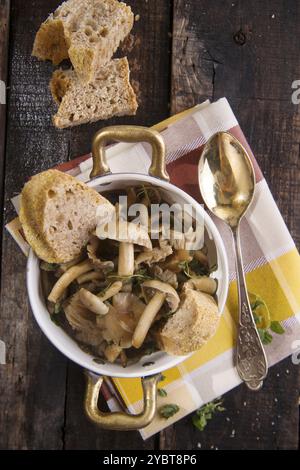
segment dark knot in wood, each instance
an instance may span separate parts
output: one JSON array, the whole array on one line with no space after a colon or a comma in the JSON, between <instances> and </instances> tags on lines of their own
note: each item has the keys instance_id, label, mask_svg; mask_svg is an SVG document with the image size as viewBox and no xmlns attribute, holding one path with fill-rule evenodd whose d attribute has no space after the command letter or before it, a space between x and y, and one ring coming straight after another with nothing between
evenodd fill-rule
<instances>
[{"instance_id":1,"label":"dark knot in wood","mask_svg":"<svg viewBox=\"0 0 300 470\"><path fill-rule=\"evenodd\" d=\"M241 28L240 30L236 32L233 36L234 42L237 44L242 46L243 45L246 43L246 36L244 32L243 32Z\"/></svg>"}]
</instances>

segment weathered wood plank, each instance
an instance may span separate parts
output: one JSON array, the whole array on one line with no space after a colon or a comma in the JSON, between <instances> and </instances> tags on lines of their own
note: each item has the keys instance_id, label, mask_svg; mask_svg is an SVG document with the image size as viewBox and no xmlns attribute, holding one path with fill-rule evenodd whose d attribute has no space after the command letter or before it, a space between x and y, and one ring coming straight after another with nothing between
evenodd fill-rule
<instances>
[{"instance_id":1,"label":"weathered wood plank","mask_svg":"<svg viewBox=\"0 0 300 470\"><path fill-rule=\"evenodd\" d=\"M160 438L161 449L168 449L237 450L257 449L261 450L282 449L298 449L297 437L298 410L294 403L299 393L299 384L295 379L298 373L298 366L292 365L290 357L284 361L271 368L263 389L257 394L252 393L243 385L226 394L223 398L223 406L227 409L223 412L215 415L202 433L192 425L192 415L186 418L171 428L161 433Z\"/></svg>"},{"instance_id":2,"label":"weathered wood plank","mask_svg":"<svg viewBox=\"0 0 300 470\"><path fill-rule=\"evenodd\" d=\"M0 206L3 207L3 195L4 173L5 149L6 118L6 98L7 76L8 49L9 29L10 0L1 0L0 3ZM2 214L0 219L2 221Z\"/></svg>"},{"instance_id":3,"label":"weathered wood plank","mask_svg":"<svg viewBox=\"0 0 300 470\"><path fill-rule=\"evenodd\" d=\"M0 415L1 429L6 430L0 434L0 447L14 449L59 449L63 447L62 428L64 421L64 413L66 374L66 360L49 342L37 327L29 308L25 282L26 268L26 260L9 235L4 233L2 248L2 267L0 336L7 344L7 365L0 368ZM18 192L24 183L32 174L49 167L68 156L68 136L58 137L50 125L46 113L51 103L46 92L48 80L42 67L30 56L34 32L40 20L39 16L42 8L54 6L55 2L38 2L26 2L14 0L11 7L11 31L9 61L9 78L10 83L8 107L6 159L5 169L6 177L4 200L5 223L15 215L9 199Z\"/></svg>"},{"instance_id":4,"label":"weathered wood plank","mask_svg":"<svg viewBox=\"0 0 300 470\"><path fill-rule=\"evenodd\" d=\"M300 141L299 108L291 103L291 82L300 77L300 61L298 55L300 6L297 2L280 0L260 2L256 0L246 2L224 1L221 6L210 1L174 0L174 11L172 93L171 111L177 112L206 99L216 99L226 96L233 108L264 173L285 220L299 247L300 233L299 145ZM171 429L162 433L160 440L161 447L169 449L185 448L187 441L190 448L196 448L199 441L206 450L212 447L225 448L297 448L299 432L298 402L300 381L299 368L292 365L289 358L270 371L264 390L253 395L242 386L225 397L226 413L213 421L203 434L193 430L189 417ZM181 440L181 436L188 436L188 440Z\"/></svg>"},{"instance_id":5,"label":"weathered wood plank","mask_svg":"<svg viewBox=\"0 0 300 470\"><path fill-rule=\"evenodd\" d=\"M67 375L67 362L46 340L33 321L28 304L25 283L25 262L12 240L5 234L3 242L3 275L2 290L1 335L7 343L8 351L7 366L1 369L1 422L8 431L1 436L1 448L80 448L84 445L88 448L112 448L143 446L138 434L128 434L105 433L84 421L83 425L86 429L85 443L74 430L73 423L83 418L82 396L74 394L75 385L83 382L82 370L72 364L70 376ZM35 33L41 23L60 2L52 0L46 3L41 0L31 3L15 0L12 5L12 35L10 45L10 97L8 125L5 203L6 222L15 215L9 199L21 189L24 183L32 174L89 151L92 136L99 127L109 124L104 123L81 127L73 130L56 131L51 124L51 116L55 108L48 89L48 84L53 70L51 64L39 62L30 56ZM137 23L134 35L135 47L130 57L133 68L133 79L139 83L144 82L141 91L141 106L136 118L114 120L109 122L131 122L151 124L168 116L168 96L169 71L162 60L156 61L152 50L161 48L168 54L168 44L169 12L168 7L160 8L159 2L153 2L149 5L133 1L133 8L144 17L144 24ZM152 449L154 440L148 440L147 446ZM147 67L150 71L145 80L144 71Z\"/></svg>"}]
</instances>

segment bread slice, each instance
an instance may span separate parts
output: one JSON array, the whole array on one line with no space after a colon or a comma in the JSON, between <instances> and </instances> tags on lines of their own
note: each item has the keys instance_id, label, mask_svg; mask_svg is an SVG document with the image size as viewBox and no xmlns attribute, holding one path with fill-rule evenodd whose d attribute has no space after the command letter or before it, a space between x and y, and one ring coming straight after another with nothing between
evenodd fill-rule
<instances>
[{"instance_id":1,"label":"bread slice","mask_svg":"<svg viewBox=\"0 0 300 470\"><path fill-rule=\"evenodd\" d=\"M129 77L129 67L127 58L113 60L106 65L98 70L95 80L93 82L83 83L79 80L74 70L59 70L55 71L50 83L50 87L54 100L60 105L57 113L53 118L54 125L59 128L64 128L78 125L89 122L94 122L103 119L108 119L113 116L134 115L138 106L135 94L130 84Z\"/></svg>"},{"instance_id":2,"label":"bread slice","mask_svg":"<svg viewBox=\"0 0 300 470\"><path fill-rule=\"evenodd\" d=\"M24 187L21 196L20 221L27 240L39 258L49 263L66 263L77 257L87 243L91 233L99 223L106 223L113 217L114 208L110 203L93 189L78 181L73 177L56 170L50 170L34 176Z\"/></svg>"},{"instance_id":3,"label":"bread slice","mask_svg":"<svg viewBox=\"0 0 300 470\"><path fill-rule=\"evenodd\" d=\"M79 77L84 81L89 81L93 79L96 71L102 66L109 62L120 44L133 28L134 18L131 8L124 3L116 0L68 0L56 9L40 27L35 38L32 54L42 60L51 60L55 66L65 59L70 58L73 66Z\"/></svg>"},{"instance_id":4,"label":"bread slice","mask_svg":"<svg viewBox=\"0 0 300 470\"><path fill-rule=\"evenodd\" d=\"M201 292L189 289L184 298L179 309L174 315L169 318L157 335L158 342L162 350L172 355L185 355L198 350L215 334L220 318L217 305L213 298L209 295L205 294Z\"/></svg>"}]
</instances>

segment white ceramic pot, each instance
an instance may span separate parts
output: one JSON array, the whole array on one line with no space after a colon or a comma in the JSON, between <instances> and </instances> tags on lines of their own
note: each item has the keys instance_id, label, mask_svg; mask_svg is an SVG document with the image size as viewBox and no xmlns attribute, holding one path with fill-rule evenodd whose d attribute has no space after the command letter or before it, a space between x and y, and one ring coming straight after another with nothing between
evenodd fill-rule
<instances>
[{"instance_id":1,"label":"white ceramic pot","mask_svg":"<svg viewBox=\"0 0 300 470\"><path fill-rule=\"evenodd\" d=\"M86 400L86 411L91 418L103 427L114 429L137 429L145 426L153 419L155 408L153 404L156 400L156 384L160 373L175 366L186 359L186 356L171 356L163 352L157 352L140 360L139 362L124 369L120 364L108 364L103 365L95 363L92 356L82 350L75 341L51 321L41 287L41 274L39 266L39 260L31 249L27 265L27 287L32 310L38 324L50 341L67 357L93 374L88 374L88 386ZM92 174L107 173L109 169L105 161L104 147L107 139L130 142L147 141L153 145L153 162L150 172L159 175L159 177L138 174L106 174L91 180L88 185L100 193L106 191L117 190L146 183L158 187L172 202L192 205L197 213L204 218L205 227L210 239L214 242L217 255L218 268L214 275L218 282L217 296L219 312L222 313L226 301L228 288L228 265L225 249L219 233L213 221L200 204L182 190L166 181L164 145L160 135L156 132L146 128L123 126L118 126L104 129L96 134L93 145L94 167ZM102 414L97 408L97 399L103 376L133 378L151 376L148 380L144 380L145 406L148 397L152 403L151 409L143 415L143 419L126 415L125 424L120 423L120 416ZM146 363L154 363L147 366Z\"/></svg>"}]
</instances>

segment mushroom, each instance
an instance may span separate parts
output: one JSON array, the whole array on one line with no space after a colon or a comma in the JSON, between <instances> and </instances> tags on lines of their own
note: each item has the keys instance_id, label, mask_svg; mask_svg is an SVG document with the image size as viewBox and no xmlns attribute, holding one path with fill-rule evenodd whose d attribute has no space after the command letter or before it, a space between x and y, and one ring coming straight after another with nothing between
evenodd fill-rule
<instances>
[{"instance_id":1,"label":"mushroom","mask_svg":"<svg viewBox=\"0 0 300 470\"><path fill-rule=\"evenodd\" d=\"M80 276L92 270L93 268L92 262L89 259L83 262L68 269L58 280L53 287L48 297L48 301L55 303L61 298L64 292L71 283Z\"/></svg>"},{"instance_id":2,"label":"mushroom","mask_svg":"<svg viewBox=\"0 0 300 470\"><path fill-rule=\"evenodd\" d=\"M99 345L103 339L102 334L102 330L97 324L96 320L96 316L81 303L78 292L67 301L64 305L64 310L67 320L70 325L75 331L80 333L80 340L85 343L90 345L95 346Z\"/></svg>"},{"instance_id":3,"label":"mushroom","mask_svg":"<svg viewBox=\"0 0 300 470\"><path fill-rule=\"evenodd\" d=\"M122 348L120 346L113 344L111 344L107 346L104 351L104 354L106 358L110 363L114 363L121 353L122 352Z\"/></svg>"},{"instance_id":4,"label":"mushroom","mask_svg":"<svg viewBox=\"0 0 300 470\"><path fill-rule=\"evenodd\" d=\"M139 320L133 335L132 344L137 349L141 347L156 316L162 307L165 301L167 302L172 312L176 311L179 305L180 299L175 289L168 284L155 280L153 281L147 281L142 284L143 291L150 289L150 291L154 294L145 309Z\"/></svg>"},{"instance_id":5,"label":"mushroom","mask_svg":"<svg viewBox=\"0 0 300 470\"><path fill-rule=\"evenodd\" d=\"M146 229L140 225L125 221L116 216L114 220L114 225L98 226L96 230L96 234L98 238L108 238L119 242L118 275L123 277L132 276L134 272L134 246L135 244L146 248L151 251L152 245L150 238Z\"/></svg>"},{"instance_id":6,"label":"mushroom","mask_svg":"<svg viewBox=\"0 0 300 470\"><path fill-rule=\"evenodd\" d=\"M112 306L110 306L108 314L103 317L97 317L97 324L103 331L103 338L108 342L112 342L117 345L124 349L129 349L132 345L132 339L135 323L132 318L130 314L121 314Z\"/></svg>"},{"instance_id":7,"label":"mushroom","mask_svg":"<svg viewBox=\"0 0 300 470\"><path fill-rule=\"evenodd\" d=\"M83 305L89 310L97 315L105 315L108 313L109 309L99 297L98 297L84 288L83 288L79 290L79 298Z\"/></svg>"},{"instance_id":8,"label":"mushroom","mask_svg":"<svg viewBox=\"0 0 300 470\"><path fill-rule=\"evenodd\" d=\"M142 314L146 306L145 303L140 300L135 294L129 293L121 292L123 293L119 293L113 297L113 305L119 313L133 313L134 316L137 322Z\"/></svg>"},{"instance_id":9,"label":"mushroom","mask_svg":"<svg viewBox=\"0 0 300 470\"><path fill-rule=\"evenodd\" d=\"M117 281L110 285L105 291L98 294L98 298L103 302L113 297L117 294L119 293L122 288L122 283L121 281Z\"/></svg>"},{"instance_id":10,"label":"mushroom","mask_svg":"<svg viewBox=\"0 0 300 470\"><path fill-rule=\"evenodd\" d=\"M178 273L182 271L182 264L191 262L193 258L192 257L189 251L185 250L176 250L172 256L163 264L163 269L167 269L172 271L176 273Z\"/></svg>"},{"instance_id":11,"label":"mushroom","mask_svg":"<svg viewBox=\"0 0 300 470\"><path fill-rule=\"evenodd\" d=\"M96 236L92 236L87 247L87 253L89 258L92 262L95 268L96 269L100 270L104 274L106 274L113 271L114 269L114 263L111 261L104 261L100 259L97 252L98 252L100 245L100 241Z\"/></svg>"},{"instance_id":12,"label":"mushroom","mask_svg":"<svg viewBox=\"0 0 300 470\"><path fill-rule=\"evenodd\" d=\"M175 289L179 288L178 287L178 282L176 273L175 273L170 270L166 269L165 271L158 265L154 265L151 270L153 277L154 277L161 281L171 285Z\"/></svg>"},{"instance_id":13,"label":"mushroom","mask_svg":"<svg viewBox=\"0 0 300 470\"><path fill-rule=\"evenodd\" d=\"M160 239L159 244L160 246L152 249L151 251L146 251L141 253L137 256L135 264L136 268L136 269L140 266L139 265L144 263L150 266L155 263L162 262L160 261L165 261L168 256L172 255L173 251L167 240Z\"/></svg>"},{"instance_id":14,"label":"mushroom","mask_svg":"<svg viewBox=\"0 0 300 470\"><path fill-rule=\"evenodd\" d=\"M198 250L193 253L193 257L202 265L206 267L210 266L209 265L208 258L206 254L201 250Z\"/></svg>"},{"instance_id":15,"label":"mushroom","mask_svg":"<svg viewBox=\"0 0 300 470\"><path fill-rule=\"evenodd\" d=\"M83 274L77 278L77 283L80 285L85 284L89 282L96 281L101 281L105 278L104 277L103 273L94 271L91 271L84 274Z\"/></svg>"},{"instance_id":16,"label":"mushroom","mask_svg":"<svg viewBox=\"0 0 300 470\"><path fill-rule=\"evenodd\" d=\"M206 293L210 295L214 295L216 293L217 289L217 281L214 279L210 277L206 276L202 276L197 278L192 278L183 285L182 291L186 293L189 289L194 290L200 291Z\"/></svg>"}]
</instances>

